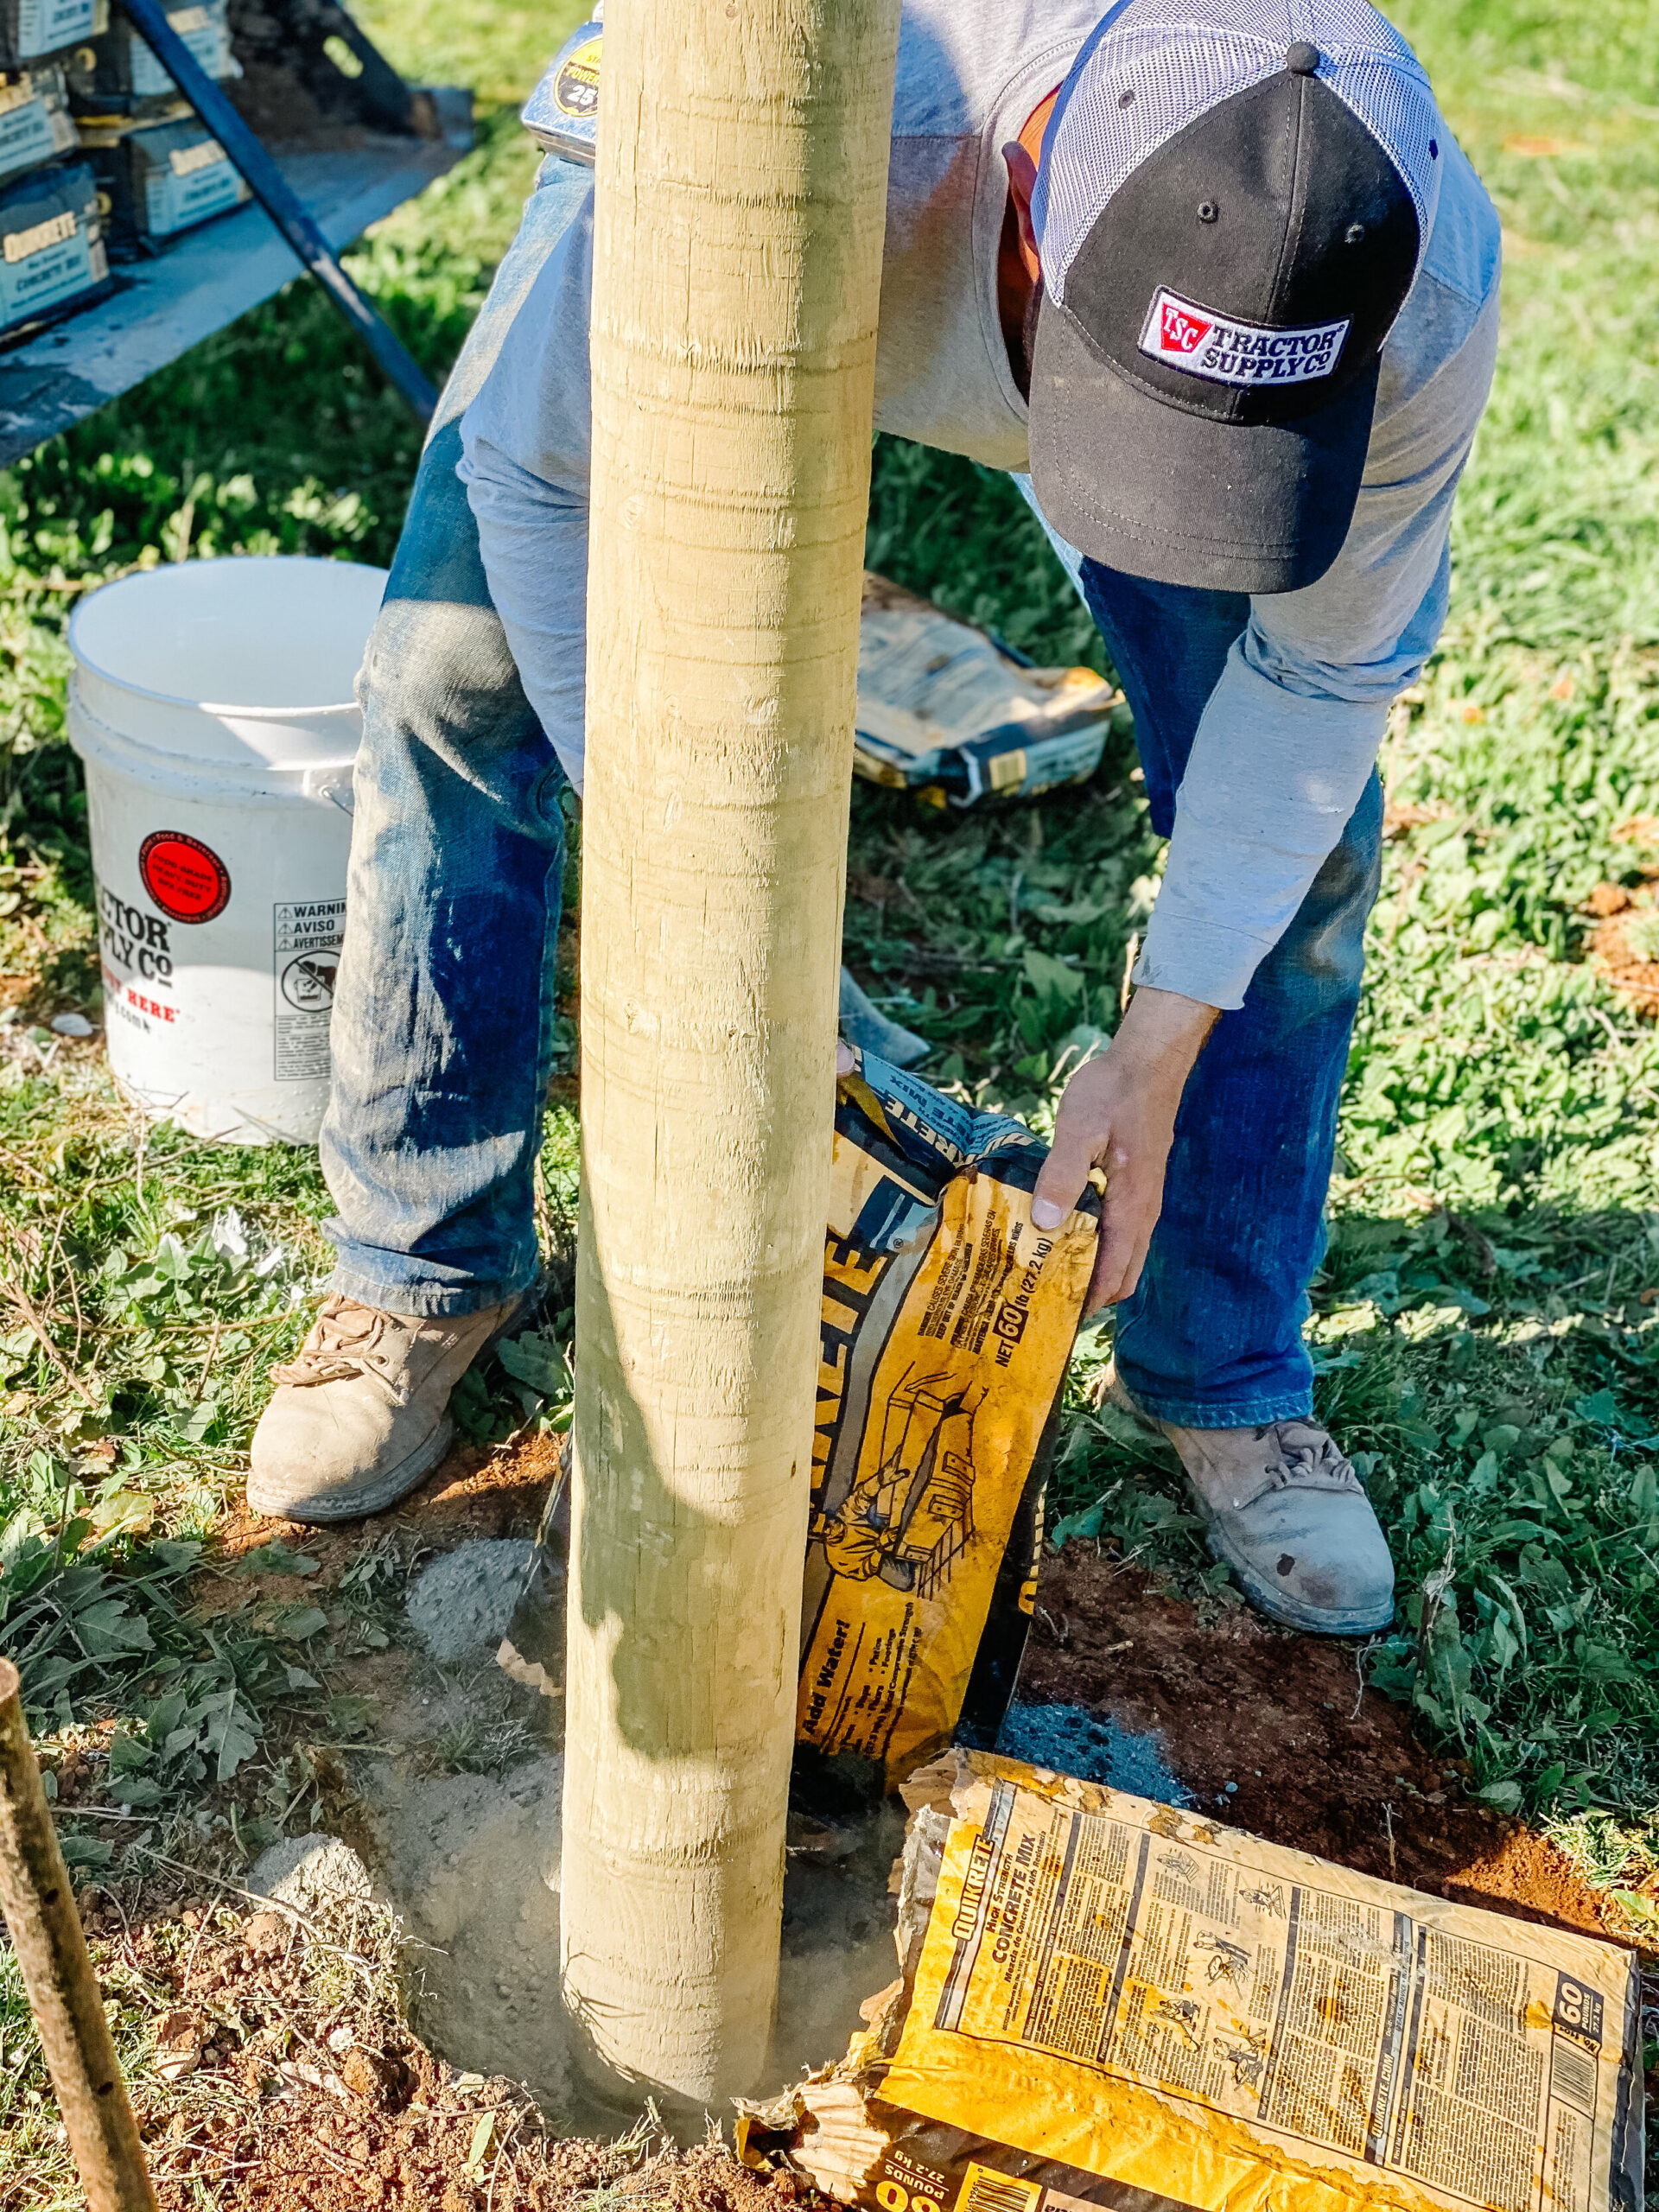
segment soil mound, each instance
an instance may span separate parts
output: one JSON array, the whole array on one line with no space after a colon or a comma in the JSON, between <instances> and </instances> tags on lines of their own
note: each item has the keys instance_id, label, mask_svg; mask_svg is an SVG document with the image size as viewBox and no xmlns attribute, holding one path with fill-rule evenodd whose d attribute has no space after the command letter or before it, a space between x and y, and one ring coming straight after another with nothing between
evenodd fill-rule
<instances>
[{"instance_id":1,"label":"soil mound","mask_svg":"<svg viewBox=\"0 0 1659 2212\"><path fill-rule=\"evenodd\" d=\"M1086 1707L1135 1735L1154 1735L1196 1805L1263 1837L1407 1885L1532 1920L1550 1922L1631 1946L1615 1907L1548 1840L1465 1799L1458 1765L1424 1751L1413 1734L1408 1710L1362 1683L1356 1644L1290 1634L1234 1605L1205 1620L1195 1606L1160 1593L1148 1576L1077 1542L1043 1567L1042 1598L1020 1677L1020 1700Z\"/></svg>"}]
</instances>

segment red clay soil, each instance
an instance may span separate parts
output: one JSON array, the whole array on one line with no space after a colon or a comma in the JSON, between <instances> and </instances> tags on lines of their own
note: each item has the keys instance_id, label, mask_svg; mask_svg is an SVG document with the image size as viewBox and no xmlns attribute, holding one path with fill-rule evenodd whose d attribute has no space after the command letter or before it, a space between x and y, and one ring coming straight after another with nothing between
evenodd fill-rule
<instances>
[{"instance_id":1,"label":"red clay soil","mask_svg":"<svg viewBox=\"0 0 1659 2212\"><path fill-rule=\"evenodd\" d=\"M546 2139L511 2085L454 2074L387 2013L316 2016L309 1982L261 1954L263 1923L243 1906L216 1916L207 1942L156 1945L156 1922L179 1916L176 1899L156 1913L137 1910L138 1958L156 1999L232 2021L235 2032L203 2061L195 2099L182 2111L142 2075L134 2084L164 2212L195 2212L205 2196L226 2212L588 2212L597 2191L610 2212L789 2212L791 2184L750 2175L713 2145L687 2152ZM1359 1682L1355 1646L1279 1631L1241 1607L1199 1611L1160 1593L1147 1576L1078 1543L1044 1565L1039 1607L1020 1680L1021 1697L1084 1706L1160 1738L1169 1763L1204 1810L1265 1837L1435 1894L1628 1943L1617 1911L1545 1838L1464 1800L1460 1770L1414 1740L1408 1712ZM334 1533L242 1516L225 1548L241 1553L279 1537L321 1560L315 1579L258 1576L257 1598L283 1601L330 1583L378 1531L439 1550L471 1537L532 1534L558 1460L558 1440L543 1437L493 1452L462 1448L410 1499L375 1522ZM96 1941L115 1941L114 1910L92 1918ZM248 1578L226 1576L245 1602ZM483 2112L498 2115L480 2140Z\"/></svg>"},{"instance_id":2,"label":"red clay soil","mask_svg":"<svg viewBox=\"0 0 1659 2212\"><path fill-rule=\"evenodd\" d=\"M1659 899L1649 886L1632 897L1621 887L1605 885L1597 887L1602 893L1612 893L1618 904L1592 896L1588 911L1601 917L1586 939L1589 959L1630 1001L1637 1014L1650 1018L1659 1017L1659 961L1650 957L1650 939L1637 940L1635 932L1637 923L1651 924L1659 912Z\"/></svg>"},{"instance_id":3,"label":"red clay soil","mask_svg":"<svg viewBox=\"0 0 1659 2212\"><path fill-rule=\"evenodd\" d=\"M216 1551L232 1558L279 1539L319 1560L322 1586L331 1586L336 1573L378 1537L391 1532L418 1540L423 1548L442 1551L474 1539L534 1535L547 1493L559 1470L563 1438L541 1433L497 1447L459 1446L421 1486L388 1511L332 1529L263 1518L241 1509L230 1513L216 1535Z\"/></svg>"},{"instance_id":4,"label":"red clay soil","mask_svg":"<svg viewBox=\"0 0 1659 2212\"><path fill-rule=\"evenodd\" d=\"M468 2153L478 2122L476 2104L455 2098L453 2117L438 2102L394 2114L346 2115L321 2094L309 2109L295 2108L280 2128L268 2130L258 2157L238 2172L236 2159L226 2160L211 2200L221 2212L363 2212L365 2206L423 2212L576 2212L602 2190L610 2212L794 2212L795 2196L738 2164L729 2152L709 2145L688 2152L665 2151L645 2161L588 2139L547 2142L538 2136L468 2165ZM162 2212L199 2212L200 2167L190 2179L157 2183Z\"/></svg>"},{"instance_id":5,"label":"red clay soil","mask_svg":"<svg viewBox=\"0 0 1659 2212\"><path fill-rule=\"evenodd\" d=\"M728 2152L712 2145L641 2158L638 2151L584 2139L550 2140L512 2111L512 2094L504 2082L461 2088L416 2045L402 2069L416 2085L413 2101L397 2109L377 2094L371 2067L355 2051L341 2070L346 2102L322 2092L286 2100L281 2112L200 2131L169 2160L167 2142L149 2146L162 2212L199 2212L204 2187L218 2212L363 2212L365 2206L400 2212L574 2212L601 2190L611 2212L795 2212L795 2195L739 2165ZM493 2106L502 2117L476 2156L479 2121Z\"/></svg>"},{"instance_id":6,"label":"red clay soil","mask_svg":"<svg viewBox=\"0 0 1659 2212\"><path fill-rule=\"evenodd\" d=\"M525 2094L506 2081L460 2072L429 2054L398 2019L389 1978L327 1973L309 1939L276 1911L217 1891L213 1898L130 1880L82 1890L77 1900L99 1977L142 1995L153 2020L156 2050L131 2069L130 2092L162 2212L575 2212L601 2193L607 2212L792 2212L798 2192L787 2178L773 2186L710 2142L683 2152L644 2125L620 2142L550 2139ZM356 1921L341 1907L324 1939L351 1941Z\"/></svg>"},{"instance_id":7,"label":"red clay soil","mask_svg":"<svg viewBox=\"0 0 1659 2212\"><path fill-rule=\"evenodd\" d=\"M1463 1799L1458 1767L1421 1748L1413 1734L1408 1710L1359 1682L1355 1645L1279 1630L1240 1606L1205 1624L1192 1605L1160 1594L1146 1574L1077 1542L1043 1567L1039 1608L1020 1675L1021 1698L1082 1705L1160 1739L1170 1766L1205 1810L1268 1840L1430 1892L1521 1917L1578 1929L1633 1948L1616 1908L1544 1837Z\"/></svg>"}]
</instances>

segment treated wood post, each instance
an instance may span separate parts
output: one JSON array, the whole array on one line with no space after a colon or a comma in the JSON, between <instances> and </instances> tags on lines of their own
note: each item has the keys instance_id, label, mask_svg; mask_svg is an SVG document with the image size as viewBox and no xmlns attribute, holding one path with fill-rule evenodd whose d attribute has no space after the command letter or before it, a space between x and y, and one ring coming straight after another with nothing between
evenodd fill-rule
<instances>
[{"instance_id":1,"label":"treated wood post","mask_svg":"<svg viewBox=\"0 0 1659 2212\"><path fill-rule=\"evenodd\" d=\"M19 1964L73 2158L92 2212L156 2212L157 2202L103 2008L103 2003L24 1721L16 1668L0 1658L0 1907Z\"/></svg>"},{"instance_id":2,"label":"treated wood post","mask_svg":"<svg viewBox=\"0 0 1659 2212\"><path fill-rule=\"evenodd\" d=\"M592 328L593 454L582 944L582 1163L562 1892L563 1985L588 2067L702 2102L762 2078L775 1999L833 1096L836 1007L880 272L899 0L609 0L598 163Z\"/></svg>"}]
</instances>

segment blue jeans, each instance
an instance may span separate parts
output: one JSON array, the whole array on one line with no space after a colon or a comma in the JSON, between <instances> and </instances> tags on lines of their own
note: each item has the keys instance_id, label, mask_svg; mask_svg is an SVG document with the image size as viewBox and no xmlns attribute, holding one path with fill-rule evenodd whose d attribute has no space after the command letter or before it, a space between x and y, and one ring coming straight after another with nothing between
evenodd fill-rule
<instances>
[{"instance_id":1,"label":"blue jeans","mask_svg":"<svg viewBox=\"0 0 1659 2212\"><path fill-rule=\"evenodd\" d=\"M1222 1014L1184 1091L1166 1179L1164 1205L1139 1287L1116 1312L1115 1361L1132 1395L1160 1418L1189 1427L1242 1427L1303 1415L1311 1411L1313 1369L1303 1339L1308 1286L1325 1251L1324 1207L1334 1150L1337 1109L1363 974L1364 928L1380 883L1383 793L1375 771L1335 849L1324 863L1286 934L1257 969L1241 1009ZM1084 559L1080 586L1132 708L1152 822L1160 836L1172 834L1178 791L1200 716L1250 610L1248 598L1133 579Z\"/></svg>"},{"instance_id":2,"label":"blue jeans","mask_svg":"<svg viewBox=\"0 0 1659 2212\"><path fill-rule=\"evenodd\" d=\"M461 1314L501 1302L531 1283L537 1268L532 1179L549 1075L562 857L561 772L520 687L486 585L465 490L455 476L459 422L543 259L587 196L589 172L551 158L446 391L421 467L365 672L347 924L335 999L334 1090L321 1147L339 1217L328 1225L340 1255L332 1288L412 1315ZM1320 1257L1337 1102L1360 983L1363 927L1379 881L1382 793L1375 778L1285 937L1257 972L1243 1009L1222 1016L1189 1084L1179 1118L1162 1214L1139 1290L1117 1313L1116 1355L1126 1383L1149 1411L1186 1426L1249 1426L1308 1412L1313 1370L1301 1341L1308 1283ZM1249 609L1245 599L1149 583L1069 557L1132 705L1154 827L1166 836L1198 720Z\"/></svg>"},{"instance_id":3,"label":"blue jeans","mask_svg":"<svg viewBox=\"0 0 1659 2212\"><path fill-rule=\"evenodd\" d=\"M346 923L332 1020L333 1087L320 1141L322 1168L340 1214L327 1225L339 1254L330 1287L372 1305L413 1315L462 1314L503 1302L531 1284L538 1269L533 1180L551 1065L554 982L563 865L562 770L521 686L488 590L468 499L457 475L461 416L481 384L539 268L592 189L589 170L550 156L445 390L428 438L383 604L358 684L365 723L356 765Z\"/></svg>"}]
</instances>

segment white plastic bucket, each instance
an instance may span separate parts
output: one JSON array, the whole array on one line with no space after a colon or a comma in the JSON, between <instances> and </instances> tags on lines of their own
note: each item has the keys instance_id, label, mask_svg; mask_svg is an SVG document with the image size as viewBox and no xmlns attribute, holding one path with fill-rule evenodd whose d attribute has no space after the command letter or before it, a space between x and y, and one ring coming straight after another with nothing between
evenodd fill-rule
<instances>
[{"instance_id":1,"label":"white plastic bucket","mask_svg":"<svg viewBox=\"0 0 1659 2212\"><path fill-rule=\"evenodd\" d=\"M235 557L180 564L130 575L92 593L72 617L68 733L86 768L110 1066L121 1088L144 1108L204 1136L247 1143L315 1141L329 1090L328 1025L344 919L353 768L362 724L353 687L387 579L385 570L322 559Z\"/></svg>"}]
</instances>

